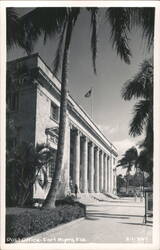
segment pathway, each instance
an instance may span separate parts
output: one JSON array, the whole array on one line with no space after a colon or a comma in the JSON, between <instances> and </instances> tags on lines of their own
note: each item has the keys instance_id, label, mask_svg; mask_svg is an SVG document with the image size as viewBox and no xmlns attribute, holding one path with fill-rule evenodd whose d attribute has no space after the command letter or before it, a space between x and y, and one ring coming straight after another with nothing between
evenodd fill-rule
<instances>
[{"instance_id":1,"label":"pathway","mask_svg":"<svg viewBox=\"0 0 160 250\"><path fill-rule=\"evenodd\" d=\"M25 240L25 242L38 242L66 243L152 243L152 224L150 223L146 225L143 224L144 208L144 203L138 201L134 203L134 199L130 198L131 199L122 199L110 201L97 202L91 203L87 205L87 214L86 219L81 220L77 220L77 222L71 222L64 226L60 226L59 229L52 229L48 231L34 236L30 238Z\"/></svg>"}]
</instances>

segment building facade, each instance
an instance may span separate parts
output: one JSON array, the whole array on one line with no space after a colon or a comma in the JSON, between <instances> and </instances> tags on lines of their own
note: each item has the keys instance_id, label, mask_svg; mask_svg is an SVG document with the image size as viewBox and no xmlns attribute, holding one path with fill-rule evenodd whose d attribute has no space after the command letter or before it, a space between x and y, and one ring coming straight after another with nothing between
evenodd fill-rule
<instances>
[{"instance_id":1,"label":"building facade","mask_svg":"<svg viewBox=\"0 0 160 250\"><path fill-rule=\"evenodd\" d=\"M58 136L59 120L61 85L60 81L56 78L48 67L39 56L37 53L31 56L22 58L7 63L7 104L9 105L10 115L14 120L16 131L12 136L12 141L13 145L23 141L27 142L31 142L35 145L38 143L47 143L54 151L56 156ZM102 133L83 109L76 103L72 97L68 93L67 121L64 150L63 167L59 184L58 196L62 197L73 191L72 189L76 183L80 193L115 193L116 187L116 173L115 169L117 153L117 150L114 146ZM34 187L34 198L45 198L49 189L55 166L54 160L48 169L48 177L49 181L47 189L44 190L36 183Z\"/></svg>"}]
</instances>

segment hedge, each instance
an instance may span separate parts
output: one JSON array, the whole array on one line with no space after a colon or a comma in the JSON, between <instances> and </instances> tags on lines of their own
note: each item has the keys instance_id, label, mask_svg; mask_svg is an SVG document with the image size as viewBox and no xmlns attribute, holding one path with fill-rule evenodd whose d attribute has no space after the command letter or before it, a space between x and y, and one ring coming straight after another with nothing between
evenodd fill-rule
<instances>
[{"instance_id":1,"label":"hedge","mask_svg":"<svg viewBox=\"0 0 160 250\"><path fill-rule=\"evenodd\" d=\"M74 204L60 204L54 209L38 209L40 208L31 209L19 214L10 214L6 215L6 243L11 243L23 238L29 237L33 235L47 230L55 227L60 224L69 222L75 219L80 218L85 216L85 206L79 202L75 202Z\"/></svg>"}]
</instances>

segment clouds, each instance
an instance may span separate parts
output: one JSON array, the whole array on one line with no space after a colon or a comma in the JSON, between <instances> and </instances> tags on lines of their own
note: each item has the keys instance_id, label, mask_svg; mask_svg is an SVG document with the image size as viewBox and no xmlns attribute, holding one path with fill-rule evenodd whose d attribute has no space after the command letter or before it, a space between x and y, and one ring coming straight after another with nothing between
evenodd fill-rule
<instances>
[{"instance_id":1,"label":"clouds","mask_svg":"<svg viewBox=\"0 0 160 250\"><path fill-rule=\"evenodd\" d=\"M103 132L101 133L105 133L104 134L107 138L107 135L112 135L118 132L119 131L119 127L120 127L118 123L115 127L114 125L113 127L108 125L98 124L99 129Z\"/></svg>"},{"instance_id":2,"label":"clouds","mask_svg":"<svg viewBox=\"0 0 160 250\"><path fill-rule=\"evenodd\" d=\"M134 147L137 146L138 146L138 142L140 141L140 137L135 137L137 138L127 138L117 141L113 141L113 143L116 147L118 150L119 158L121 158L122 154L126 153L125 152L125 151L134 146Z\"/></svg>"},{"instance_id":3,"label":"clouds","mask_svg":"<svg viewBox=\"0 0 160 250\"><path fill-rule=\"evenodd\" d=\"M138 151L138 145L144 138L144 136L138 136L134 138L129 136L127 138L126 133L128 131L124 125L123 123L119 123L115 125L117 126L106 125L104 124L98 124L98 126L99 128L106 137L107 138L109 137L111 140L114 146L117 148L118 152L118 159L122 158L121 157L125 152L125 151L134 146L135 147L136 147ZM117 139L117 140L115 139L116 137Z\"/></svg>"}]
</instances>

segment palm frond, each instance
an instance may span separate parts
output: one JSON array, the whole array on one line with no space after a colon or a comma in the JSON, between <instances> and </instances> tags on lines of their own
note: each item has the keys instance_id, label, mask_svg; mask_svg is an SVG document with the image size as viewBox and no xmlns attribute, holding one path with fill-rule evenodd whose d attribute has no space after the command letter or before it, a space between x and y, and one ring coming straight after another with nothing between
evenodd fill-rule
<instances>
[{"instance_id":1,"label":"palm frond","mask_svg":"<svg viewBox=\"0 0 160 250\"><path fill-rule=\"evenodd\" d=\"M14 46L18 46L26 50L28 54L31 50L31 46L30 44L26 42L25 35L25 31L23 26L15 9L16 8L7 8L6 11L6 15L7 21L6 19L7 27L7 49L9 49Z\"/></svg>"},{"instance_id":2,"label":"palm frond","mask_svg":"<svg viewBox=\"0 0 160 250\"><path fill-rule=\"evenodd\" d=\"M49 7L45 8L37 8L32 11L21 17L21 22L25 30L26 36L27 41L31 43L33 48L34 44L41 35L44 34L44 42L45 44L47 37L51 38L55 36L55 34L59 33L61 32L61 28L66 20L67 18L67 8L63 7L56 8L52 7L48 8Z\"/></svg>"},{"instance_id":3,"label":"palm frond","mask_svg":"<svg viewBox=\"0 0 160 250\"><path fill-rule=\"evenodd\" d=\"M147 42L147 46L149 50L150 50L153 44L154 38L154 26L155 12L155 8L151 7L149 7L144 8L131 8L132 10L132 24L138 26L142 28L142 39L145 39Z\"/></svg>"},{"instance_id":4,"label":"palm frond","mask_svg":"<svg viewBox=\"0 0 160 250\"><path fill-rule=\"evenodd\" d=\"M126 152L125 152L123 156L118 162L118 163L117 167L122 166L120 167L125 168L127 169L127 173L130 173L131 169L134 164L136 164L137 159L138 157L138 153L136 148L134 147L129 148Z\"/></svg>"},{"instance_id":5,"label":"palm frond","mask_svg":"<svg viewBox=\"0 0 160 250\"><path fill-rule=\"evenodd\" d=\"M130 12L130 8L108 8L106 12L106 15L109 21L112 28L111 33L111 38L113 42L112 46L116 49L117 53L117 55L120 55L120 58L126 62L128 65L130 62L130 57L132 56L131 51L129 47L129 41L128 34L130 30L131 26L131 21L130 16L131 18Z\"/></svg>"},{"instance_id":6,"label":"palm frond","mask_svg":"<svg viewBox=\"0 0 160 250\"><path fill-rule=\"evenodd\" d=\"M7 23L7 46L10 48L13 44L18 42L17 39L15 31L15 28L16 30L19 24L18 21L18 16L14 9L12 8L7 8L7 14L6 12L7 16L6 14L7 20L6 19Z\"/></svg>"},{"instance_id":7,"label":"palm frond","mask_svg":"<svg viewBox=\"0 0 160 250\"><path fill-rule=\"evenodd\" d=\"M128 149L125 153L125 157L131 160L134 160L138 157L138 153L136 147L132 147Z\"/></svg>"},{"instance_id":8,"label":"palm frond","mask_svg":"<svg viewBox=\"0 0 160 250\"><path fill-rule=\"evenodd\" d=\"M150 104L151 105L149 100L142 100L135 104L134 111L134 116L130 124L130 129L129 134L134 137L142 134L144 125L146 125L148 120L148 116L150 108Z\"/></svg>"},{"instance_id":9,"label":"palm frond","mask_svg":"<svg viewBox=\"0 0 160 250\"><path fill-rule=\"evenodd\" d=\"M73 25L74 26L80 13L81 9L82 8L77 7L73 7L71 8L67 8L68 12L68 17L72 19Z\"/></svg>"},{"instance_id":10,"label":"palm frond","mask_svg":"<svg viewBox=\"0 0 160 250\"><path fill-rule=\"evenodd\" d=\"M151 98L153 94L153 70L152 59L148 59L150 60L146 60L140 65L140 69L138 73L134 76L132 80L127 81L122 89L121 94L123 99L126 100L130 100L133 98L140 98L138 97L147 98Z\"/></svg>"},{"instance_id":11,"label":"palm frond","mask_svg":"<svg viewBox=\"0 0 160 250\"><path fill-rule=\"evenodd\" d=\"M49 148L47 144L45 143L37 143L35 149L37 152L41 152L42 150L47 149L48 151Z\"/></svg>"},{"instance_id":12,"label":"palm frond","mask_svg":"<svg viewBox=\"0 0 160 250\"><path fill-rule=\"evenodd\" d=\"M40 185L42 189L46 188L48 184L48 177L46 169L47 168L43 166L41 169L42 178L41 176L41 179L38 175L38 180L37 178L39 185Z\"/></svg>"},{"instance_id":13,"label":"palm frond","mask_svg":"<svg viewBox=\"0 0 160 250\"><path fill-rule=\"evenodd\" d=\"M142 170L148 172L152 177L153 171L153 155L151 155L149 151L146 149L145 149L141 151L138 158L138 165L140 168Z\"/></svg>"},{"instance_id":14,"label":"palm frond","mask_svg":"<svg viewBox=\"0 0 160 250\"><path fill-rule=\"evenodd\" d=\"M92 32L91 37L91 45L92 57L93 69L95 74L97 73L96 69L96 65L97 49L97 18L98 8L90 8L91 16L91 28Z\"/></svg>"},{"instance_id":15,"label":"palm frond","mask_svg":"<svg viewBox=\"0 0 160 250\"><path fill-rule=\"evenodd\" d=\"M141 141L140 148L144 148L148 150L150 153L151 154L153 155L153 138L154 134L153 129L153 112L150 112L148 116L148 120L146 128L146 132L145 139L143 141L142 143Z\"/></svg>"},{"instance_id":16,"label":"palm frond","mask_svg":"<svg viewBox=\"0 0 160 250\"><path fill-rule=\"evenodd\" d=\"M127 165L128 163L126 158L124 157L122 158L118 161L117 167L122 166L123 167L127 167Z\"/></svg>"}]
</instances>

